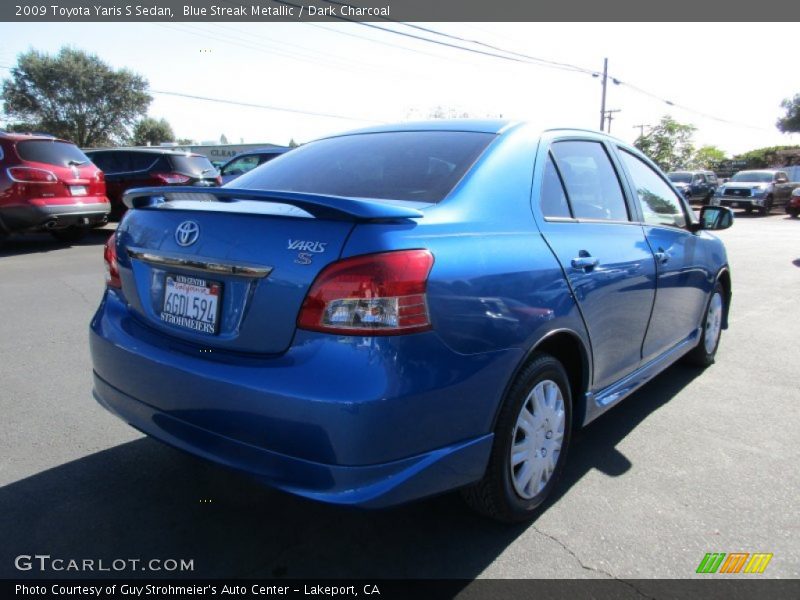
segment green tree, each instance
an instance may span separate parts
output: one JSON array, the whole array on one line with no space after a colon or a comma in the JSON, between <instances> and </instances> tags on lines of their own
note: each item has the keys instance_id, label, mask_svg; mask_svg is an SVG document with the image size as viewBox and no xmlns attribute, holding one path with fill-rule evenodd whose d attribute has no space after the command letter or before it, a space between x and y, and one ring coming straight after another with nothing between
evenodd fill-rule
<instances>
[{"instance_id":1,"label":"green tree","mask_svg":"<svg viewBox=\"0 0 800 600\"><path fill-rule=\"evenodd\" d=\"M129 138L131 129L139 118L145 115L152 98L147 92L148 83L144 78L126 69L115 70L95 56L73 48L63 47L55 56L31 50L18 56L17 63L11 70L11 77L3 83L2 92L5 119L13 124L20 124L70 140L82 147L121 143Z\"/></svg>"},{"instance_id":2,"label":"green tree","mask_svg":"<svg viewBox=\"0 0 800 600\"><path fill-rule=\"evenodd\" d=\"M776 125L779 130L783 133L789 133L800 132L800 94L796 94L793 98L784 99L780 106L785 109L785 115L777 120Z\"/></svg>"},{"instance_id":3,"label":"green tree","mask_svg":"<svg viewBox=\"0 0 800 600\"><path fill-rule=\"evenodd\" d=\"M289 149L290 148L294 148L298 147L299 144L293 139L295 138L291 138L288 144Z\"/></svg>"},{"instance_id":4,"label":"green tree","mask_svg":"<svg viewBox=\"0 0 800 600\"><path fill-rule=\"evenodd\" d=\"M693 154L686 165L690 169L707 169L711 170L720 162L727 159L726 153L722 150L712 145L699 147Z\"/></svg>"},{"instance_id":5,"label":"green tree","mask_svg":"<svg viewBox=\"0 0 800 600\"><path fill-rule=\"evenodd\" d=\"M132 143L139 146L150 145L158 145L164 142L170 142L174 140L175 136L171 126L165 119L157 119L150 117L145 117L136 124L133 131Z\"/></svg>"},{"instance_id":6,"label":"green tree","mask_svg":"<svg viewBox=\"0 0 800 600\"><path fill-rule=\"evenodd\" d=\"M680 168L685 168L694 153L694 148L692 144L692 137L696 127L689 124L681 124L668 115L664 115L658 124L645 135L638 138L634 145L658 165L661 169L668 171Z\"/></svg>"},{"instance_id":7,"label":"green tree","mask_svg":"<svg viewBox=\"0 0 800 600\"><path fill-rule=\"evenodd\" d=\"M783 145L760 148L756 149L734 156L734 159L747 161L747 168L753 169L766 168L777 163L779 164L780 160L777 153L784 150L795 150L800 149L800 146Z\"/></svg>"},{"instance_id":8,"label":"green tree","mask_svg":"<svg viewBox=\"0 0 800 600\"><path fill-rule=\"evenodd\" d=\"M229 144L228 138L224 135L226 134L222 134L220 137L220 144L225 145Z\"/></svg>"}]
</instances>

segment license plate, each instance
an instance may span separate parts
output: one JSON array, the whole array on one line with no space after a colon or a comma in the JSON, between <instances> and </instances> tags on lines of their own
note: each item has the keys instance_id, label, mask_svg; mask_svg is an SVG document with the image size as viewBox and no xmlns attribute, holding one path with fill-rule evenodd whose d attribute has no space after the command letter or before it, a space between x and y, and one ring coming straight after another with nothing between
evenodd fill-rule
<instances>
[{"instance_id":1,"label":"license plate","mask_svg":"<svg viewBox=\"0 0 800 600\"><path fill-rule=\"evenodd\" d=\"M70 192L72 196L86 196L88 192L87 186L69 186Z\"/></svg>"},{"instance_id":2,"label":"license plate","mask_svg":"<svg viewBox=\"0 0 800 600\"><path fill-rule=\"evenodd\" d=\"M162 321L184 328L208 334L216 334L218 330L218 321L219 309L222 287L221 283L198 278L174 274L166 274L165 291L162 309L160 316Z\"/></svg>"}]
</instances>

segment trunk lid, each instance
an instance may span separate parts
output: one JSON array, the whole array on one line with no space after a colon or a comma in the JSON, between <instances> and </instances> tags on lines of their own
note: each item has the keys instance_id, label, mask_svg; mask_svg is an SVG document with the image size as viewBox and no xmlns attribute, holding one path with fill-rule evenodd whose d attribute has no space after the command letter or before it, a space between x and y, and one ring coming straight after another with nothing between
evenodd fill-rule
<instances>
[{"instance_id":1,"label":"trunk lid","mask_svg":"<svg viewBox=\"0 0 800 600\"><path fill-rule=\"evenodd\" d=\"M340 257L345 241L357 221L365 219L352 212L376 210L351 199L313 198L309 195L245 191L216 188L199 192L191 187L129 190L124 201L131 209L117 231L117 253L123 292L132 314L167 337L195 345L205 352L221 351L266 354L282 353L289 347L295 333L297 316L310 285L323 268ZM351 212L329 206L338 202L351 205ZM398 207L387 207L388 213L404 210Z\"/></svg>"}]
</instances>

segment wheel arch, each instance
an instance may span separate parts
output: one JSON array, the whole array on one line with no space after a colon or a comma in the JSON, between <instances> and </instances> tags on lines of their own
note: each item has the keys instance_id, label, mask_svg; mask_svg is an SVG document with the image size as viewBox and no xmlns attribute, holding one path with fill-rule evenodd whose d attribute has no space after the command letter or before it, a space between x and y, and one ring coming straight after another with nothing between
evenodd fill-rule
<instances>
[{"instance_id":1,"label":"wheel arch","mask_svg":"<svg viewBox=\"0 0 800 600\"><path fill-rule=\"evenodd\" d=\"M500 404L497 406L492 424L493 431L502 407L506 400L509 390L520 373L530 362L537 353L543 353L553 356L564 366L569 380L572 399L572 427L577 428L583 425L586 413L586 395L591 379L591 354L585 343L577 333L569 329L558 329L549 332L542 337L531 347L517 366L512 375L506 383Z\"/></svg>"}]
</instances>

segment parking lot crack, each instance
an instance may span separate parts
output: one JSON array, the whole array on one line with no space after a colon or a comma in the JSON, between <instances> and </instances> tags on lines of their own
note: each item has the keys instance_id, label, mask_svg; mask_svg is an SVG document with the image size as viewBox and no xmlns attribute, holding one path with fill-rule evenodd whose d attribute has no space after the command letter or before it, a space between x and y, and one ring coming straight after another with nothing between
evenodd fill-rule
<instances>
[{"instance_id":1,"label":"parking lot crack","mask_svg":"<svg viewBox=\"0 0 800 600\"><path fill-rule=\"evenodd\" d=\"M531 525L532 529L541 535L551 540L557 544L572 557L573 557L580 567L585 570L600 574L619 582L629 587L640 596L652 600L656 600L651 596L649 596L640 590L631 582L617 577L606 570L588 565L580 558L576 552L555 536L547 533L543 531L534 525Z\"/></svg>"},{"instance_id":2,"label":"parking lot crack","mask_svg":"<svg viewBox=\"0 0 800 600\"><path fill-rule=\"evenodd\" d=\"M77 294L88 306L95 307L96 302L88 298L84 293L84 292L70 284L69 282L63 279L58 280L66 287Z\"/></svg>"}]
</instances>

